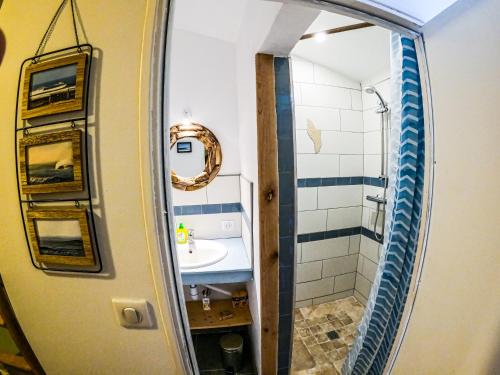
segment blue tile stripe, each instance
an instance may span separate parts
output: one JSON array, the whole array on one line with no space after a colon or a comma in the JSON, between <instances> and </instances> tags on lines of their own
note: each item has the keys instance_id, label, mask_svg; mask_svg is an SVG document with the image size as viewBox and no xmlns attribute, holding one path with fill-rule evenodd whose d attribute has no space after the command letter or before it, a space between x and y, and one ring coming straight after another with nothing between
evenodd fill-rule
<instances>
[{"instance_id":1,"label":"blue tile stripe","mask_svg":"<svg viewBox=\"0 0 500 375\"><path fill-rule=\"evenodd\" d=\"M293 319L291 314L293 310L294 265L295 235L295 174L294 125L291 80L289 59L277 57L274 61L276 109L278 152L279 196L279 291L278 350L278 368L287 372L291 362L290 354L292 345Z\"/></svg>"},{"instance_id":2,"label":"blue tile stripe","mask_svg":"<svg viewBox=\"0 0 500 375\"><path fill-rule=\"evenodd\" d=\"M195 215L206 215L210 214L231 213L242 212L241 202L236 202L234 203L212 204L196 205L192 205L174 206L174 215L178 216Z\"/></svg>"},{"instance_id":3,"label":"blue tile stripe","mask_svg":"<svg viewBox=\"0 0 500 375\"><path fill-rule=\"evenodd\" d=\"M360 234L365 236L379 243L383 243L383 238L380 240L376 239L373 231L361 226L357 226L359 227L354 227L325 231L302 234L297 235L297 242L302 243L315 241L327 239L336 238L354 235Z\"/></svg>"},{"instance_id":4,"label":"blue tile stripe","mask_svg":"<svg viewBox=\"0 0 500 375\"><path fill-rule=\"evenodd\" d=\"M364 176L352 176L350 177L335 177L313 178L305 178L297 180L297 187L300 188L309 187L332 186L359 185L368 185L380 187L384 187L384 184L387 184L387 179L385 178L370 177Z\"/></svg>"}]
</instances>

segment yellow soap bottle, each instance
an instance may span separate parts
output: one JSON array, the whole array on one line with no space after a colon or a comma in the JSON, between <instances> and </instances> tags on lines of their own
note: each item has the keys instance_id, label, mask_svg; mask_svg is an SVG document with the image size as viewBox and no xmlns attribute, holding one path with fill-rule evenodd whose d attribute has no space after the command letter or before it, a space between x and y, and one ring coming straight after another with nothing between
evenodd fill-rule
<instances>
[{"instance_id":1,"label":"yellow soap bottle","mask_svg":"<svg viewBox=\"0 0 500 375\"><path fill-rule=\"evenodd\" d=\"M186 244L188 240L188 232L185 228L183 223L180 223L178 228L176 231L176 240L178 244Z\"/></svg>"}]
</instances>

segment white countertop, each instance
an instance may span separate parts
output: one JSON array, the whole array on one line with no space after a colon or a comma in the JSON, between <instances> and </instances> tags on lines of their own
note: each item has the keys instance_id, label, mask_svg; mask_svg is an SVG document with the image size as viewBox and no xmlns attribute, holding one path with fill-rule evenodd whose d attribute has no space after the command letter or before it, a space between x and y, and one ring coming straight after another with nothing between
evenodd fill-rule
<instances>
[{"instance_id":1,"label":"white countertop","mask_svg":"<svg viewBox=\"0 0 500 375\"><path fill-rule=\"evenodd\" d=\"M215 240L225 245L228 251L228 255L219 262L206 266L197 268L185 269L181 269L181 275L183 280L183 284L202 283L217 283L238 282L247 281L252 279L252 266L248 257L242 238L217 239Z\"/></svg>"}]
</instances>

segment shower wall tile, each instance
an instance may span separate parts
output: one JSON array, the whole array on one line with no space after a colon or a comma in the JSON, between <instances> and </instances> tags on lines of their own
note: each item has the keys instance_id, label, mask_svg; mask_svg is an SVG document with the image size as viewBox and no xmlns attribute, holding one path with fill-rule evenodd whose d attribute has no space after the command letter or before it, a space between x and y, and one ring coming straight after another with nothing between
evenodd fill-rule
<instances>
[{"instance_id":1,"label":"shower wall tile","mask_svg":"<svg viewBox=\"0 0 500 375\"><path fill-rule=\"evenodd\" d=\"M358 90L361 88L360 83L350 79L323 66L318 64L313 64L314 68L314 82L318 84L328 85L347 88L350 88ZM300 61L305 61L303 60L297 59Z\"/></svg>"},{"instance_id":2,"label":"shower wall tile","mask_svg":"<svg viewBox=\"0 0 500 375\"><path fill-rule=\"evenodd\" d=\"M297 265L296 272L297 272L296 277L296 282L300 283L301 282L305 282L310 281L317 280L322 278L322 274L323 262L319 261L314 262L302 263Z\"/></svg>"},{"instance_id":3,"label":"shower wall tile","mask_svg":"<svg viewBox=\"0 0 500 375\"><path fill-rule=\"evenodd\" d=\"M339 155L339 175L342 177L359 176L363 175L363 155Z\"/></svg>"},{"instance_id":4,"label":"shower wall tile","mask_svg":"<svg viewBox=\"0 0 500 375\"><path fill-rule=\"evenodd\" d=\"M361 206L357 207L353 207L330 209L328 211L327 230L332 230L344 228L348 228L357 226L361 222L362 208Z\"/></svg>"},{"instance_id":5,"label":"shower wall tile","mask_svg":"<svg viewBox=\"0 0 500 375\"><path fill-rule=\"evenodd\" d=\"M377 112L373 109L365 109L363 112L363 130L366 132L372 131L381 129L380 128L380 115L376 113Z\"/></svg>"},{"instance_id":6,"label":"shower wall tile","mask_svg":"<svg viewBox=\"0 0 500 375\"><path fill-rule=\"evenodd\" d=\"M322 144L321 153L336 154L351 154L363 155L363 133L345 132L324 132L322 136Z\"/></svg>"},{"instance_id":7,"label":"shower wall tile","mask_svg":"<svg viewBox=\"0 0 500 375\"><path fill-rule=\"evenodd\" d=\"M345 110L340 110L340 118L341 130L343 131L360 132L364 132L363 114L361 111Z\"/></svg>"},{"instance_id":8,"label":"shower wall tile","mask_svg":"<svg viewBox=\"0 0 500 375\"><path fill-rule=\"evenodd\" d=\"M315 153L314 144L308 134L306 130L297 130L296 133L296 152L300 154L311 154Z\"/></svg>"},{"instance_id":9,"label":"shower wall tile","mask_svg":"<svg viewBox=\"0 0 500 375\"><path fill-rule=\"evenodd\" d=\"M344 186L326 186L318 187L318 209L358 206L361 206L362 202L362 185L346 185Z\"/></svg>"},{"instance_id":10,"label":"shower wall tile","mask_svg":"<svg viewBox=\"0 0 500 375\"><path fill-rule=\"evenodd\" d=\"M381 245L377 242L370 239L365 236L361 236L360 250L360 254L366 257L370 260L378 264L379 258L379 247Z\"/></svg>"},{"instance_id":11,"label":"shower wall tile","mask_svg":"<svg viewBox=\"0 0 500 375\"><path fill-rule=\"evenodd\" d=\"M315 210L313 211L302 211L298 212L297 219L297 225L298 227L297 232L298 234L315 232L326 231L327 214L327 210Z\"/></svg>"},{"instance_id":12,"label":"shower wall tile","mask_svg":"<svg viewBox=\"0 0 500 375\"><path fill-rule=\"evenodd\" d=\"M332 86L321 85L306 83L297 83L301 86L302 102L303 105L309 105L313 106L334 108L341 109L351 109L351 99L350 90L348 89Z\"/></svg>"},{"instance_id":13,"label":"shower wall tile","mask_svg":"<svg viewBox=\"0 0 500 375\"><path fill-rule=\"evenodd\" d=\"M297 59L292 59L292 73L295 81L298 82L310 82L310 83L314 82L314 78L313 63L309 62L305 60Z\"/></svg>"},{"instance_id":14,"label":"shower wall tile","mask_svg":"<svg viewBox=\"0 0 500 375\"><path fill-rule=\"evenodd\" d=\"M361 235L353 235L349 237L349 248L348 253L351 254L355 254L359 253L360 249L360 247Z\"/></svg>"},{"instance_id":15,"label":"shower wall tile","mask_svg":"<svg viewBox=\"0 0 500 375\"><path fill-rule=\"evenodd\" d=\"M334 277L326 278L320 280L307 282L303 283L298 283L296 286L296 301L299 301L322 296L328 295L333 293L334 287Z\"/></svg>"},{"instance_id":16,"label":"shower wall tile","mask_svg":"<svg viewBox=\"0 0 500 375\"><path fill-rule=\"evenodd\" d=\"M356 272L358 260L358 254L349 255L348 256L331 258L323 261L323 265L322 274L323 277L328 277L340 275L348 273Z\"/></svg>"},{"instance_id":17,"label":"shower wall tile","mask_svg":"<svg viewBox=\"0 0 500 375\"><path fill-rule=\"evenodd\" d=\"M297 178L331 177L335 177L339 176L339 155L317 154L297 154Z\"/></svg>"},{"instance_id":18,"label":"shower wall tile","mask_svg":"<svg viewBox=\"0 0 500 375\"><path fill-rule=\"evenodd\" d=\"M352 90L350 91L351 95L352 104L351 109L353 110L357 110L361 111L363 110L362 97L361 92L358 90Z\"/></svg>"},{"instance_id":19,"label":"shower wall tile","mask_svg":"<svg viewBox=\"0 0 500 375\"><path fill-rule=\"evenodd\" d=\"M295 125L296 129L307 129L308 123L308 119L312 121L317 129L324 130L341 130L341 124L340 111L337 109L316 107L312 106L296 105L295 110Z\"/></svg>"},{"instance_id":20,"label":"shower wall tile","mask_svg":"<svg viewBox=\"0 0 500 375\"><path fill-rule=\"evenodd\" d=\"M298 211L311 210L316 210L318 207L318 188L313 187L311 188L303 188L297 189L297 199Z\"/></svg>"},{"instance_id":21,"label":"shower wall tile","mask_svg":"<svg viewBox=\"0 0 500 375\"><path fill-rule=\"evenodd\" d=\"M349 247L349 237L340 237L338 238L330 239L308 242L302 243L302 262L307 262L319 260L324 260L335 257L339 257L348 255Z\"/></svg>"},{"instance_id":22,"label":"shower wall tile","mask_svg":"<svg viewBox=\"0 0 500 375\"><path fill-rule=\"evenodd\" d=\"M354 272L335 277L334 292L335 293L337 293L350 290L352 291L355 287L356 277L356 273Z\"/></svg>"},{"instance_id":23,"label":"shower wall tile","mask_svg":"<svg viewBox=\"0 0 500 375\"><path fill-rule=\"evenodd\" d=\"M365 155L372 154L381 154L381 132L377 130L375 131L365 132L364 137L364 153Z\"/></svg>"},{"instance_id":24,"label":"shower wall tile","mask_svg":"<svg viewBox=\"0 0 500 375\"><path fill-rule=\"evenodd\" d=\"M311 304L316 305L328 302L334 301L338 299L341 299L346 298L353 295L354 292L352 288L351 290L347 290L342 292L336 293L326 296L315 298L313 299ZM298 303L297 301L296 306Z\"/></svg>"},{"instance_id":25,"label":"shower wall tile","mask_svg":"<svg viewBox=\"0 0 500 375\"><path fill-rule=\"evenodd\" d=\"M381 156L380 154L378 155L364 155L364 176L371 177L377 177L380 175L381 167Z\"/></svg>"},{"instance_id":26,"label":"shower wall tile","mask_svg":"<svg viewBox=\"0 0 500 375\"><path fill-rule=\"evenodd\" d=\"M367 299L369 296L372 285L372 283L367 279L363 276L357 272L356 276L355 285L355 290Z\"/></svg>"}]
</instances>

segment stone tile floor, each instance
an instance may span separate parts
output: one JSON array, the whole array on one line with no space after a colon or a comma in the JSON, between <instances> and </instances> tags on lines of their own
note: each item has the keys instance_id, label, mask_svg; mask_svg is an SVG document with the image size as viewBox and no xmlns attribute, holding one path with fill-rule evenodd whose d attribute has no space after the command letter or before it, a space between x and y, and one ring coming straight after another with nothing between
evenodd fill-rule
<instances>
[{"instance_id":1,"label":"stone tile floor","mask_svg":"<svg viewBox=\"0 0 500 375\"><path fill-rule=\"evenodd\" d=\"M352 296L342 299L317 305L299 308L295 309L295 317L292 362L291 374L300 375L335 375L340 374L342 365L355 339L357 327L364 313L364 306Z\"/></svg>"}]
</instances>

